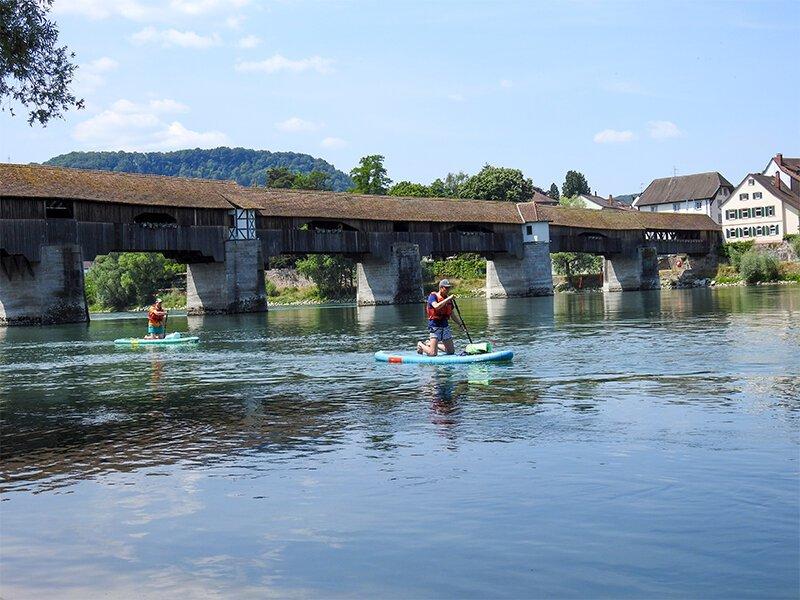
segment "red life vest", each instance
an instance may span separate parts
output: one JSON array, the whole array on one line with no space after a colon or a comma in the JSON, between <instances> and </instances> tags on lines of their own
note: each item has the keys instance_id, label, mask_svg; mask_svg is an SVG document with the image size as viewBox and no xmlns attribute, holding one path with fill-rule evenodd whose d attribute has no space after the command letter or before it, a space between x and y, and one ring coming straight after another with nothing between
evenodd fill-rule
<instances>
[{"instance_id":1,"label":"red life vest","mask_svg":"<svg viewBox=\"0 0 800 600\"><path fill-rule=\"evenodd\" d=\"M430 304L426 304L426 310L429 319L434 320L438 320L449 319L453 311L453 302L448 302L448 303L441 305L437 308L433 308ZM438 292L432 292L436 297L436 302L441 302L446 298Z\"/></svg>"}]
</instances>

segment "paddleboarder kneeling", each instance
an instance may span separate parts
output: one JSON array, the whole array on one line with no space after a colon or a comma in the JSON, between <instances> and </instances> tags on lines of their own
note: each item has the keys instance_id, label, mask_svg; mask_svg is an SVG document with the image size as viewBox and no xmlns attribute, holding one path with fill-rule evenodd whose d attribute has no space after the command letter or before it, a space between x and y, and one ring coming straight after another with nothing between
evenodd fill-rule
<instances>
[{"instance_id":1,"label":"paddleboarder kneeling","mask_svg":"<svg viewBox=\"0 0 800 600\"><path fill-rule=\"evenodd\" d=\"M452 286L446 278L439 282L438 292L431 292L427 300L426 310L428 318L429 338L427 342L421 341L417 343L417 353L429 356L436 356L440 349L447 354L454 354L455 350L452 333L448 320L452 318L463 327L462 323L457 315L453 314L454 302L454 297L448 294Z\"/></svg>"},{"instance_id":2,"label":"paddleboarder kneeling","mask_svg":"<svg viewBox=\"0 0 800 600\"><path fill-rule=\"evenodd\" d=\"M155 301L148 311L148 333L144 339L163 339L165 336L165 325L167 313L163 308L161 299L157 297Z\"/></svg>"}]
</instances>

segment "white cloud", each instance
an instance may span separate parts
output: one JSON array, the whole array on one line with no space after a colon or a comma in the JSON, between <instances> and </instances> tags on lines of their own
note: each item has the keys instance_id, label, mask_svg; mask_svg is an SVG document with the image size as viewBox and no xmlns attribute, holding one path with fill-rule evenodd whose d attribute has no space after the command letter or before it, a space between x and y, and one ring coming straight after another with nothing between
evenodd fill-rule
<instances>
[{"instance_id":1,"label":"white cloud","mask_svg":"<svg viewBox=\"0 0 800 600\"><path fill-rule=\"evenodd\" d=\"M648 124L648 133L651 138L660 140L682 137L686 134L679 129L677 125L670 121L650 121Z\"/></svg>"},{"instance_id":2,"label":"white cloud","mask_svg":"<svg viewBox=\"0 0 800 600\"><path fill-rule=\"evenodd\" d=\"M152 43L158 43L163 47L179 46L179 47L200 49L221 44L221 38L216 32L208 36L203 36L191 31L180 31L175 29L157 30L155 27L149 26L130 36L130 40L137 45L142 45Z\"/></svg>"},{"instance_id":3,"label":"white cloud","mask_svg":"<svg viewBox=\"0 0 800 600\"><path fill-rule=\"evenodd\" d=\"M240 15L233 15L226 18L225 23L226 26L231 29L237 29L241 26L244 21L244 17Z\"/></svg>"},{"instance_id":4,"label":"white cloud","mask_svg":"<svg viewBox=\"0 0 800 600\"><path fill-rule=\"evenodd\" d=\"M621 131L610 129L606 129L595 134L593 139L595 143L623 143L632 141L636 139L636 135L632 131L628 130Z\"/></svg>"},{"instance_id":5,"label":"white cloud","mask_svg":"<svg viewBox=\"0 0 800 600\"><path fill-rule=\"evenodd\" d=\"M279 54L275 55L267 59L260 61L244 61L240 62L235 65L235 70L241 72L262 72L270 74L278 73L283 71L297 73L308 71L315 71L321 74L333 73L332 63L334 62L330 59L314 56L308 58L293 60L287 58Z\"/></svg>"},{"instance_id":6,"label":"white cloud","mask_svg":"<svg viewBox=\"0 0 800 600\"><path fill-rule=\"evenodd\" d=\"M452 94L448 94L447 98L455 102L463 102L465 99L463 95L459 93L456 93Z\"/></svg>"},{"instance_id":7,"label":"white cloud","mask_svg":"<svg viewBox=\"0 0 800 600\"><path fill-rule=\"evenodd\" d=\"M505 88L509 88L513 87L513 81L508 79L504 79L500 80L500 87Z\"/></svg>"},{"instance_id":8,"label":"white cloud","mask_svg":"<svg viewBox=\"0 0 800 600\"><path fill-rule=\"evenodd\" d=\"M243 48L247 49L254 48L262 43L262 39L255 35L249 35L240 39L237 44L239 48Z\"/></svg>"},{"instance_id":9,"label":"white cloud","mask_svg":"<svg viewBox=\"0 0 800 600\"><path fill-rule=\"evenodd\" d=\"M119 64L117 61L108 57L102 57L89 62L79 65L76 80L76 88L79 94L89 94L105 84L105 74L118 68Z\"/></svg>"},{"instance_id":10,"label":"white cloud","mask_svg":"<svg viewBox=\"0 0 800 600\"><path fill-rule=\"evenodd\" d=\"M275 127L280 131L292 133L305 132L313 132L318 130L321 128L321 124L309 121L307 121L297 117L292 117L282 122L275 123Z\"/></svg>"},{"instance_id":11,"label":"white cloud","mask_svg":"<svg viewBox=\"0 0 800 600\"><path fill-rule=\"evenodd\" d=\"M343 148L347 146L347 142L341 138L333 137L327 137L322 140L320 144L323 148L330 149L339 149Z\"/></svg>"},{"instance_id":12,"label":"white cloud","mask_svg":"<svg viewBox=\"0 0 800 600\"><path fill-rule=\"evenodd\" d=\"M73 138L89 147L96 149L134 150L142 151L174 149L196 147L214 147L228 143L228 136L218 131L208 131L202 132L190 130L177 120L166 121L163 116L189 111L187 106L170 99L152 100L143 104L122 99L115 102L108 108L78 124L73 131Z\"/></svg>"},{"instance_id":13,"label":"white cloud","mask_svg":"<svg viewBox=\"0 0 800 600\"><path fill-rule=\"evenodd\" d=\"M113 17L119 17L136 21L162 21L177 17L198 16L228 10L237 10L248 4L250 0L171 0L167 3L160 0L56 0L53 7L54 13L67 14L77 14L93 20L107 19Z\"/></svg>"}]
</instances>

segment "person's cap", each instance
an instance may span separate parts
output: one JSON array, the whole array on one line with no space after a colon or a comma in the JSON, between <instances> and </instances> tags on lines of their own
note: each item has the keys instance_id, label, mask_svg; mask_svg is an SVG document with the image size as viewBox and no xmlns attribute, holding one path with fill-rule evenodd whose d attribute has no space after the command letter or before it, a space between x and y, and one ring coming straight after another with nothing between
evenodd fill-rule
<instances>
[{"instance_id":1,"label":"person's cap","mask_svg":"<svg viewBox=\"0 0 800 600\"><path fill-rule=\"evenodd\" d=\"M440 280L439 285L440 289L442 287L448 288L452 287L452 286L448 279L442 279L443 280Z\"/></svg>"}]
</instances>

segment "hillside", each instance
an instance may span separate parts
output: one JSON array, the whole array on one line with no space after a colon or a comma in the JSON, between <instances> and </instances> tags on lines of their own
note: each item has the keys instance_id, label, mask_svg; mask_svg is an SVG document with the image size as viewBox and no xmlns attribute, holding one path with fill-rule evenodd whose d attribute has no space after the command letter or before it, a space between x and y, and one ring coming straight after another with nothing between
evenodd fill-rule
<instances>
[{"instance_id":1,"label":"hillside","mask_svg":"<svg viewBox=\"0 0 800 600\"><path fill-rule=\"evenodd\" d=\"M45 162L47 165L78 168L164 175L234 180L244 186L265 185L267 169L273 167L286 167L293 171L307 173L316 170L329 174L329 182L335 191L345 191L354 185L350 177L324 160L305 154L290 152L275 152L237 148L220 147L213 149L196 149L167 152L73 152L57 156Z\"/></svg>"}]
</instances>

